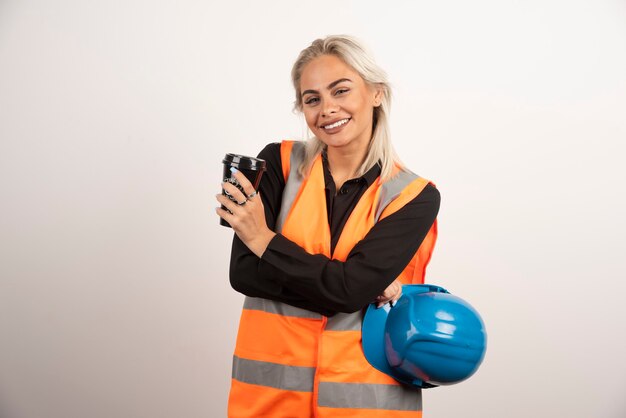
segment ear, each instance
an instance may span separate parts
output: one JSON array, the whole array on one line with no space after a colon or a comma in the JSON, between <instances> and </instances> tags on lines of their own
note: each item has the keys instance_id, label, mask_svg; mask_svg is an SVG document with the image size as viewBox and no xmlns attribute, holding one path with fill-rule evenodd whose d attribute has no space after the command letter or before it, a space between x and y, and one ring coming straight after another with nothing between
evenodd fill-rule
<instances>
[{"instance_id":1,"label":"ear","mask_svg":"<svg viewBox=\"0 0 626 418\"><path fill-rule=\"evenodd\" d=\"M382 87L378 86L375 86L374 89L374 107L378 107L381 105L383 97L383 91Z\"/></svg>"}]
</instances>

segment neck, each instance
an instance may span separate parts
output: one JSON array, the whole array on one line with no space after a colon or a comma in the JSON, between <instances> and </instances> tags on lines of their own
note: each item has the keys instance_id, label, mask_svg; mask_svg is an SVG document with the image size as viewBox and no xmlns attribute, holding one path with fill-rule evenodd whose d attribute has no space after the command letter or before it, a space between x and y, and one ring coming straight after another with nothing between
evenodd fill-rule
<instances>
[{"instance_id":1,"label":"neck","mask_svg":"<svg viewBox=\"0 0 626 418\"><path fill-rule=\"evenodd\" d=\"M327 154L329 168L338 191L344 182L355 177L358 170L365 158L367 149L352 149L354 150L332 147L328 147Z\"/></svg>"}]
</instances>

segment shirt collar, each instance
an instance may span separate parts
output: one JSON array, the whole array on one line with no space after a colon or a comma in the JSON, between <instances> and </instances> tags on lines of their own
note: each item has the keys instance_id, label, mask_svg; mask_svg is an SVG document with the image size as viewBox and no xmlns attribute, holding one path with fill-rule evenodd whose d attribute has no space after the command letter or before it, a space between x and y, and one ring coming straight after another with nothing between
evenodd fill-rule
<instances>
[{"instance_id":1,"label":"shirt collar","mask_svg":"<svg viewBox=\"0 0 626 418\"><path fill-rule=\"evenodd\" d=\"M380 161L372 167L362 176L357 179L365 181L368 187L375 182L380 175L381 171L381 163ZM332 179L332 175L329 169L327 156L326 149L324 149L321 154L323 163L323 167L325 182L328 184Z\"/></svg>"}]
</instances>

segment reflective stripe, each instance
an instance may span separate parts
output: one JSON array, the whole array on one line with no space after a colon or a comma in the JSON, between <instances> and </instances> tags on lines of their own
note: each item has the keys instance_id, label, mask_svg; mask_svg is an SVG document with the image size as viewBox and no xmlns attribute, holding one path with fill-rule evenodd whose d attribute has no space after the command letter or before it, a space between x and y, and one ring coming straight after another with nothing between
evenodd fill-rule
<instances>
[{"instance_id":1,"label":"reflective stripe","mask_svg":"<svg viewBox=\"0 0 626 418\"><path fill-rule=\"evenodd\" d=\"M306 392L312 392L314 379L315 367L304 367L290 366L274 363L251 360L233 356L232 377L237 380L245 383L270 387L283 390Z\"/></svg>"},{"instance_id":2,"label":"reflective stripe","mask_svg":"<svg viewBox=\"0 0 626 418\"><path fill-rule=\"evenodd\" d=\"M281 209L277 218L275 227L275 231L279 233L282 232L283 227L295 199L302 184L303 179L298 172L298 169L305 156L305 142L293 142L290 160L290 172L284 188L281 203Z\"/></svg>"},{"instance_id":3,"label":"reflective stripe","mask_svg":"<svg viewBox=\"0 0 626 418\"><path fill-rule=\"evenodd\" d=\"M338 331L361 331L362 323L363 313L360 311L353 313L339 313L333 316L328 318L325 330Z\"/></svg>"},{"instance_id":4,"label":"reflective stripe","mask_svg":"<svg viewBox=\"0 0 626 418\"><path fill-rule=\"evenodd\" d=\"M378 221L385 207L390 203L401 193L404 188L419 176L409 171L402 170L394 177L386 182L382 185L375 218Z\"/></svg>"},{"instance_id":5,"label":"reflective stripe","mask_svg":"<svg viewBox=\"0 0 626 418\"><path fill-rule=\"evenodd\" d=\"M421 411L422 407L421 390L398 385L365 384L353 383L320 382L318 394L318 406L322 407L343 408L380 409L408 411Z\"/></svg>"},{"instance_id":6,"label":"reflective stripe","mask_svg":"<svg viewBox=\"0 0 626 418\"><path fill-rule=\"evenodd\" d=\"M290 172L283 191L281 209L277 219L275 228L276 232L281 232L294 201L302 184L303 179L299 174L297 169L304 159L306 144L303 142L293 142L290 160ZM381 188L380 197L376 211L376 222L380 216L387 205L393 201L402 191L405 187L419 176L403 168L397 175L383 184Z\"/></svg>"},{"instance_id":7,"label":"reflective stripe","mask_svg":"<svg viewBox=\"0 0 626 418\"><path fill-rule=\"evenodd\" d=\"M321 320L322 316L318 313L310 311L305 309L299 308L283 303L260 298L245 296L243 309L256 310L279 315L286 316L310 319L316 319Z\"/></svg>"}]
</instances>

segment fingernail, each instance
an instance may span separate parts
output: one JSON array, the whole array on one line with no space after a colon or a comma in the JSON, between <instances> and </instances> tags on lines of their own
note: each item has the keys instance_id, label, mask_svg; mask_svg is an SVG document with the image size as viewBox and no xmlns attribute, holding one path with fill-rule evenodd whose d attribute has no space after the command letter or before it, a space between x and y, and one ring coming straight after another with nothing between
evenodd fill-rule
<instances>
[{"instance_id":1,"label":"fingernail","mask_svg":"<svg viewBox=\"0 0 626 418\"><path fill-rule=\"evenodd\" d=\"M230 167L231 174L232 172L233 174L238 172L238 170L234 167Z\"/></svg>"}]
</instances>

